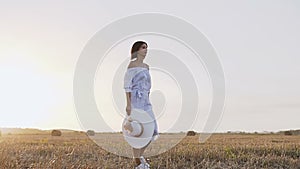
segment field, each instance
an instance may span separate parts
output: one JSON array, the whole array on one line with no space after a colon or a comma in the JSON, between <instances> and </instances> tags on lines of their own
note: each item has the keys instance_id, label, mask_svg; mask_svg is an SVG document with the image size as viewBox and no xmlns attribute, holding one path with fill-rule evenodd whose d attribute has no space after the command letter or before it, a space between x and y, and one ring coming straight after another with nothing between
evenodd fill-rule
<instances>
[{"instance_id":1,"label":"field","mask_svg":"<svg viewBox=\"0 0 300 169\"><path fill-rule=\"evenodd\" d=\"M295 135L289 136L278 134L214 134L204 143L198 143L198 135L186 137L174 147L167 151L159 155L149 157L152 168L225 168L300 168L300 135ZM109 168L113 169L122 168L128 169L133 168L133 162L132 158L116 155L106 151L99 146L92 140L83 133L74 132L57 136L52 136L49 134L3 134L0 138L0 168L68 168ZM168 135L163 135L161 141L168 143Z\"/></svg>"}]
</instances>

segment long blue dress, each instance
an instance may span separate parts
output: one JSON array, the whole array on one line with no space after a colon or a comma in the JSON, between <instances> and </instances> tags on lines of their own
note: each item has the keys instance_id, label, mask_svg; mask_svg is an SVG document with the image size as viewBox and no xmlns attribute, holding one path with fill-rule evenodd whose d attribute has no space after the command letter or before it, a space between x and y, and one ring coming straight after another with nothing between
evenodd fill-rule
<instances>
[{"instance_id":1,"label":"long blue dress","mask_svg":"<svg viewBox=\"0 0 300 169\"><path fill-rule=\"evenodd\" d=\"M157 122L154 114L152 110L152 104L150 103L149 96L150 91L151 87L151 77L148 68L140 67L131 67L133 68L128 68L125 74L124 79L124 86L125 92L130 92L131 94L131 104L132 108L136 108L141 109L145 111L154 119L155 125L152 141L155 141L159 137L158 128Z\"/></svg>"}]
</instances>

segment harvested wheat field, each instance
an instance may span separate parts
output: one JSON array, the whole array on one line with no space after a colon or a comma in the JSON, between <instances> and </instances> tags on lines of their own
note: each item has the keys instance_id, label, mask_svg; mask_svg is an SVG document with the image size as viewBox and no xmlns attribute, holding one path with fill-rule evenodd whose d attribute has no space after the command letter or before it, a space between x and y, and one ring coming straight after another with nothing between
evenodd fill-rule
<instances>
[{"instance_id":1,"label":"harvested wheat field","mask_svg":"<svg viewBox=\"0 0 300 169\"><path fill-rule=\"evenodd\" d=\"M167 151L159 155L148 157L152 168L168 168L172 169L193 168L300 168L300 163L299 159L300 153L300 135L294 135L289 136L278 134L214 134L204 143L198 143L198 134L195 136L190 136L186 137L174 147ZM122 168L128 169L133 167L133 160L130 158L113 154L104 150L83 133L75 132L52 137L51 134L17 134L3 135L0 138L0 168L68 168L107 168L111 169ZM164 137L168 137L166 133Z\"/></svg>"}]
</instances>

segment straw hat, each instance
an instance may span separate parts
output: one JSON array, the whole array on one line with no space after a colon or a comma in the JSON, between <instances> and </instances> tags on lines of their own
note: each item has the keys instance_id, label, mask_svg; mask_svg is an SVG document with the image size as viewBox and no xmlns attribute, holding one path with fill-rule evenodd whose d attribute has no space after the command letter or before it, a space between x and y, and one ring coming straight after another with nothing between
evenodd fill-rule
<instances>
[{"instance_id":1,"label":"straw hat","mask_svg":"<svg viewBox=\"0 0 300 169\"><path fill-rule=\"evenodd\" d=\"M130 116L126 116L122 124L122 129L123 135L125 139L129 144L131 147L139 149L145 146L151 141L154 131L155 124L154 123L154 119L145 111L141 109L132 108Z\"/></svg>"}]
</instances>

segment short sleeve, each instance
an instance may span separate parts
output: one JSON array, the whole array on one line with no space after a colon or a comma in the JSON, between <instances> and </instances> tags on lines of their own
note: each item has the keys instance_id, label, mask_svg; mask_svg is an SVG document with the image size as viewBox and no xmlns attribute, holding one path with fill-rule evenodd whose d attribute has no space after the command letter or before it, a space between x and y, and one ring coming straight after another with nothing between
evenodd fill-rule
<instances>
[{"instance_id":1,"label":"short sleeve","mask_svg":"<svg viewBox=\"0 0 300 169\"><path fill-rule=\"evenodd\" d=\"M127 70L124 77L124 84L123 88L125 89L125 92L131 92L132 90L132 78L133 76L131 72Z\"/></svg>"}]
</instances>

